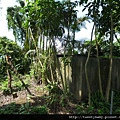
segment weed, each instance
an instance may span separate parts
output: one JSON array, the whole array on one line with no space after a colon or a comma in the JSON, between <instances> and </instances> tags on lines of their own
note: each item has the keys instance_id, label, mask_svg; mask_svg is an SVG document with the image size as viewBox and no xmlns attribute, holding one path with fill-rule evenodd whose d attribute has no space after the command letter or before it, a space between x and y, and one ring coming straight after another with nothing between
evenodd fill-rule
<instances>
[{"instance_id":1,"label":"weed","mask_svg":"<svg viewBox=\"0 0 120 120\"><path fill-rule=\"evenodd\" d=\"M48 112L48 108L45 106L40 106L36 107L31 107L31 113L34 114L47 114Z\"/></svg>"},{"instance_id":2,"label":"weed","mask_svg":"<svg viewBox=\"0 0 120 120\"><path fill-rule=\"evenodd\" d=\"M14 102L6 106L3 106L5 107L0 109L0 114L16 114L18 109L16 106L16 104Z\"/></svg>"}]
</instances>

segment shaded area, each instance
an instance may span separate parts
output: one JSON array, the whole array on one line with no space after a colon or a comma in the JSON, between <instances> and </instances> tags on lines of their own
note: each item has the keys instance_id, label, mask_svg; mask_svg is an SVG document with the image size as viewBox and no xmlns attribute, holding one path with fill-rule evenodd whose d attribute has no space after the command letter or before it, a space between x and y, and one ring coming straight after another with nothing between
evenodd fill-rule
<instances>
[{"instance_id":1,"label":"shaded area","mask_svg":"<svg viewBox=\"0 0 120 120\"><path fill-rule=\"evenodd\" d=\"M48 112L47 107L45 105L45 101L44 96L40 96L42 97L35 97L30 99L32 100L28 100L26 103L24 100L18 101L18 103L14 102L9 103L9 104L4 105L0 107L0 114L47 114Z\"/></svg>"},{"instance_id":2,"label":"shaded area","mask_svg":"<svg viewBox=\"0 0 120 120\"><path fill-rule=\"evenodd\" d=\"M48 105L47 98L46 100L47 96L45 95L42 96L40 96L32 97L29 101L25 102L23 99L23 101L21 100L16 103L14 102L8 103L10 104L2 105L0 108L0 114L74 114L76 105L70 102L65 104L67 105L63 106L65 107L59 105L58 103L58 106L55 107L57 107L55 111L54 106Z\"/></svg>"},{"instance_id":3,"label":"shaded area","mask_svg":"<svg viewBox=\"0 0 120 120\"><path fill-rule=\"evenodd\" d=\"M85 68L86 56L76 55L75 54L72 58L71 64L72 76L72 81L69 81L70 92L72 92L73 96L78 100L80 101L85 99L88 95L87 84L86 85ZM97 62L97 58L95 57L90 57L88 64L88 76L91 89L91 91L92 93L97 91L99 90L98 67ZM120 84L119 80L120 78L120 74L117 73L120 73L120 68L118 67L120 63L120 59L118 58L113 58L113 66L112 75L111 90L120 90ZM103 92L105 93L108 80L109 68L109 59L105 58L100 58L100 68L101 72L102 86Z\"/></svg>"}]
</instances>

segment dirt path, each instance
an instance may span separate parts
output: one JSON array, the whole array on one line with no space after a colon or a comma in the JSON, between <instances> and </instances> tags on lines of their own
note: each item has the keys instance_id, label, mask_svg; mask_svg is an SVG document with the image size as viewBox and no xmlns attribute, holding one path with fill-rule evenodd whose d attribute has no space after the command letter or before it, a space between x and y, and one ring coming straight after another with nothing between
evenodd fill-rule
<instances>
[{"instance_id":1,"label":"dirt path","mask_svg":"<svg viewBox=\"0 0 120 120\"><path fill-rule=\"evenodd\" d=\"M5 96L2 91L1 93L0 91L0 106L6 105L11 103L14 102L17 104L22 104L28 102L29 99L31 101L29 102L34 102L33 99L30 99L30 95L28 94L26 90L22 90L24 91L19 91L14 94L8 95ZM45 94L45 90L44 92L43 88L45 86L41 85L37 86L39 85L35 85L35 83L32 83L29 88L32 94L34 94L34 98L37 97L43 96Z\"/></svg>"},{"instance_id":2,"label":"dirt path","mask_svg":"<svg viewBox=\"0 0 120 120\"><path fill-rule=\"evenodd\" d=\"M32 106L36 106L39 105L43 106L46 105L45 97L47 94L47 92L43 89L44 87L44 85L38 85L33 82L31 82L29 88L32 94L34 94L34 96L30 96L27 92L26 90L16 92L13 96L13 93L12 95L8 95L6 96L2 94L4 93L0 92L0 107L4 107L9 104L14 102L18 105L20 105L24 104L28 102L30 102ZM53 107L51 110L50 108L49 114L69 114L74 113L74 109L76 105L71 103L67 103L67 107L60 107L58 111L57 109L57 113L56 111L55 113Z\"/></svg>"}]
</instances>

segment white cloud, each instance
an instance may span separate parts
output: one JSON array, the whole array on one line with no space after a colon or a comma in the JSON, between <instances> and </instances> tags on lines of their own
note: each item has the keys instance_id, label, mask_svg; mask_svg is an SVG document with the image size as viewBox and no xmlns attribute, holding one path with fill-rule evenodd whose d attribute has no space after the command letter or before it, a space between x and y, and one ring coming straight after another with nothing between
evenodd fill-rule
<instances>
[{"instance_id":1,"label":"white cloud","mask_svg":"<svg viewBox=\"0 0 120 120\"><path fill-rule=\"evenodd\" d=\"M90 40L91 38L91 33L93 25L93 23L86 22L86 28L88 29L82 28L81 31L76 33L76 35L75 39L77 40L84 39L84 38ZM94 35L93 38L94 40Z\"/></svg>"}]
</instances>

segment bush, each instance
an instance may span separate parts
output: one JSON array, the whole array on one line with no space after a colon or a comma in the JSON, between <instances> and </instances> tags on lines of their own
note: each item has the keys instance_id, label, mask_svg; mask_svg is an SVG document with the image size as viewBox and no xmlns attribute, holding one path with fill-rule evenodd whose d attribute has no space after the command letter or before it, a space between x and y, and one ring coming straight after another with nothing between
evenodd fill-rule
<instances>
[{"instance_id":1,"label":"bush","mask_svg":"<svg viewBox=\"0 0 120 120\"><path fill-rule=\"evenodd\" d=\"M34 114L47 114L48 112L48 110L46 106L40 106L36 107L31 107L31 113Z\"/></svg>"},{"instance_id":2,"label":"bush","mask_svg":"<svg viewBox=\"0 0 120 120\"><path fill-rule=\"evenodd\" d=\"M17 108L15 103L14 102L12 103L7 105L3 108L0 109L0 114L17 114L18 112L17 113L18 109L19 108Z\"/></svg>"},{"instance_id":3,"label":"bush","mask_svg":"<svg viewBox=\"0 0 120 120\"><path fill-rule=\"evenodd\" d=\"M101 91L97 91L97 92L92 93L91 102L92 102L92 106L96 109L97 109L98 114L109 114L110 107L110 103L106 102L106 99L103 97L102 96L100 92Z\"/></svg>"},{"instance_id":4,"label":"bush","mask_svg":"<svg viewBox=\"0 0 120 120\"><path fill-rule=\"evenodd\" d=\"M46 106L30 106L30 103L28 102L26 103L21 105L21 107L19 109L19 114L47 114L48 112L48 110Z\"/></svg>"}]
</instances>

